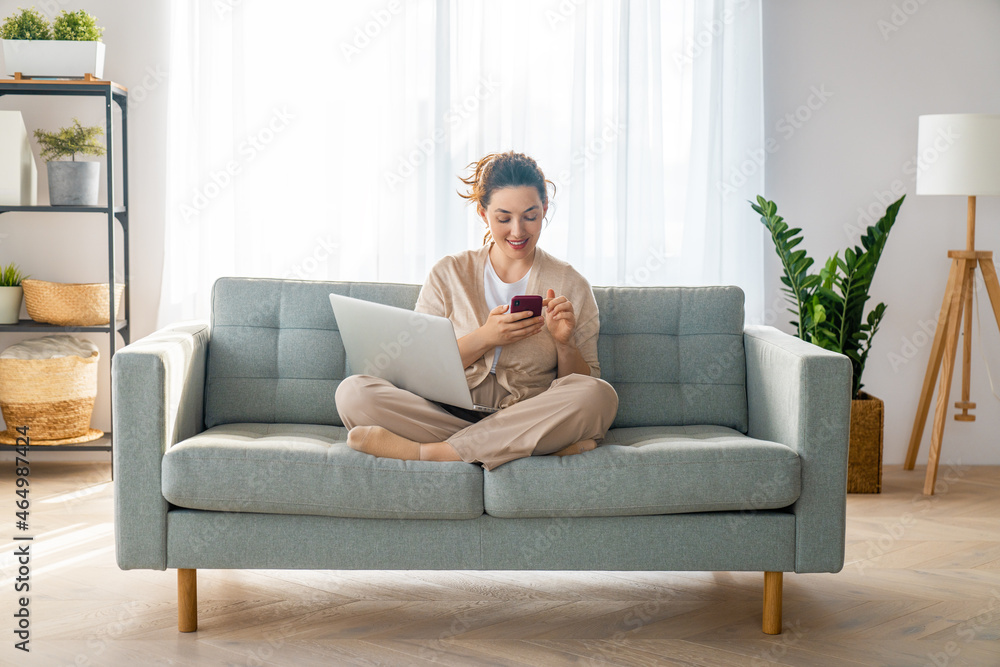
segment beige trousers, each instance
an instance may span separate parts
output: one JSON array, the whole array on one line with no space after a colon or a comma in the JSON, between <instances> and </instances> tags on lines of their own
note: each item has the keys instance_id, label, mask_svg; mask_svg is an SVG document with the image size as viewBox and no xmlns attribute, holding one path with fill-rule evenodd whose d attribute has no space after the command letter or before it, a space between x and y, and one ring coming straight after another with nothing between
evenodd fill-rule
<instances>
[{"instance_id":1,"label":"beige trousers","mask_svg":"<svg viewBox=\"0 0 1000 667\"><path fill-rule=\"evenodd\" d=\"M465 462L481 463L487 471L516 458L551 454L581 440L592 439L600 443L617 414L618 397L613 387L602 379L579 374L571 374L554 380L546 391L490 414L474 412L424 399L383 379L367 375L352 375L342 381L336 392L336 405L344 424L348 429L361 425L379 425L400 436L419 443L448 441ZM473 403L495 407L508 393L491 373L472 392Z\"/></svg>"}]
</instances>

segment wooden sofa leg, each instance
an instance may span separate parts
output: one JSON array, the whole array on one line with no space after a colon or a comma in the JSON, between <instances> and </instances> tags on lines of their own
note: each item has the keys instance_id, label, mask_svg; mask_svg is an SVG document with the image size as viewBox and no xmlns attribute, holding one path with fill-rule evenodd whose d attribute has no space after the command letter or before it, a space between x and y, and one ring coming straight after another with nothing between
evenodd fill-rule
<instances>
[{"instance_id":1,"label":"wooden sofa leg","mask_svg":"<svg viewBox=\"0 0 1000 667\"><path fill-rule=\"evenodd\" d=\"M782 593L783 573L766 571L764 575L763 616L763 632L767 634L781 634L782 622Z\"/></svg>"},{"instance_id":2,"label":"wooden sofa leg","mask_svg":"<svg viewBox=\"0 0 1000 667\"><path fill-rule=\"evenodd\" d=\"M178 591L178 631L183 632L195 632L197 628L197 569L177 569Z\"/></svg>"}]
</instances>

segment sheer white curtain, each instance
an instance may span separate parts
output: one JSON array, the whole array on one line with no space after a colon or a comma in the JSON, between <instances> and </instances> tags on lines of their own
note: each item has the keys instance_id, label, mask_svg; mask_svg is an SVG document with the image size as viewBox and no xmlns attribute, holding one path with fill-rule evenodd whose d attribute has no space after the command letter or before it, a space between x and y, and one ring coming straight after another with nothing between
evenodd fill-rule
<instances>
[{"instance_id":1,"label":"sheer white curtain","mask_svg":"<svg viewBox=\"0 0 1000 667\"><path fill-rule=\"evenodd\" d=\"M540 1L400 0L300 5L292 13L266 0L172 0L165 256L159 323L208 316L211 284L221 275L422 283L433 263L443 255L482 245L483 223L457 193L468 164L488 153L512 149L533 156L556 188L539 245L574 265L595 285L738 284L747 292L747 319L756 320L763 309L762 228L746 201L764 190L760 0L616 0Z\"/></svg>"}]
</instances>

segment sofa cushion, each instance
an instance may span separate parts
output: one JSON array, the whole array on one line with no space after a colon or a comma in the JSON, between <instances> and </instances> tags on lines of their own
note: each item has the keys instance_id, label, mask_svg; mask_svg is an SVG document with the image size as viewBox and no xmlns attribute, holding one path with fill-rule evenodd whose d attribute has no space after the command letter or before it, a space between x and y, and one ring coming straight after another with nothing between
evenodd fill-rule
<instances>
[{"instance_id":1,"label":"sofa cushion","mask_svg":"<svg viewBox=\"0 0 1000 667\"><path fill-rule=\"evenodd\" d=\"M170 502L183 508L224 511L295 514L358 518L423 519L475 519L483 514L482 466L461 462L407 461L377 457L348 448L345 428L318 425L241 423L215 427L172 446L163 457L162 494Z\"/></svg>"},{"instance_id":2,"label":"sofa cushion","mask_svg":"<svg viewBox=\"0 0 1000 667\"><path fill-rule=\"evenodd\" d=\"M744 313L744 293L739 287L593 287L600 314L598 350L602 378L614 387L619 397L619 408L611 428L652 426L721 425L746 433L748 428L745 351L743 341Z\"/></svg>"},{"instance_id":3,"label":"sofa cushion","mask_svg":"<svg viewBox=\"0 0 1000 667\"><path fill-rule=\"evenodd\" d=\"M328 297L334 293L404 308L413 309L421 285L384 283L306 281L247 278L219 278L213 286L210 341L206 375L205 424L209 427L230 423L258 422L315 424L343 426L333 398L342 379L361 370L353 370L347 362L343 344Z\"/></svg>"},{"instance_id":4,"label":"sofa cushion","mask_svg":"<svg viewBox=\"0 0 1000 667\"><path fill-rule=\"evenodd\" d=\"M612 428L598 449L578 455L529 457L515 460L484 473L484 501L487 515L504 518L611 516L647 515L734 510L751 511L786 507L794 502L800 494L800 463L796 451L777 443L750 438L733 429L717 426Z\"/></svg>"}]
</instances>

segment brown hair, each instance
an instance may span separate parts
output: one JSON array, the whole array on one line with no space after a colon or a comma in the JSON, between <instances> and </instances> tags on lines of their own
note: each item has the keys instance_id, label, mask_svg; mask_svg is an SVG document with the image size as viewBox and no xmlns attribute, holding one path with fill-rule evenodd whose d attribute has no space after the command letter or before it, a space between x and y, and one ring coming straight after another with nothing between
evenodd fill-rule
<instances>
[{"instance_id":1,"label":"brown hair","mask_svg":"<svg viewBox=\"0 0 1000 667\"><path fill-rule=\"evenodd\" d=\"M512 151L488 154L476 162L471 162L467 167L474 167L473 174L466 178L459 177L461 181L472 188L467 193L457 192L461 197L482 206L484 209L488 207L492 193L498 189L508 187L530 186L536 188L543 203L547 204L548 200L546 184L552 184L555 194L555 184L546 179L534 159L526 155ZM487 224L487 229L483 242L485 246L491 235Z\"/></svg>"}]
</instances>

